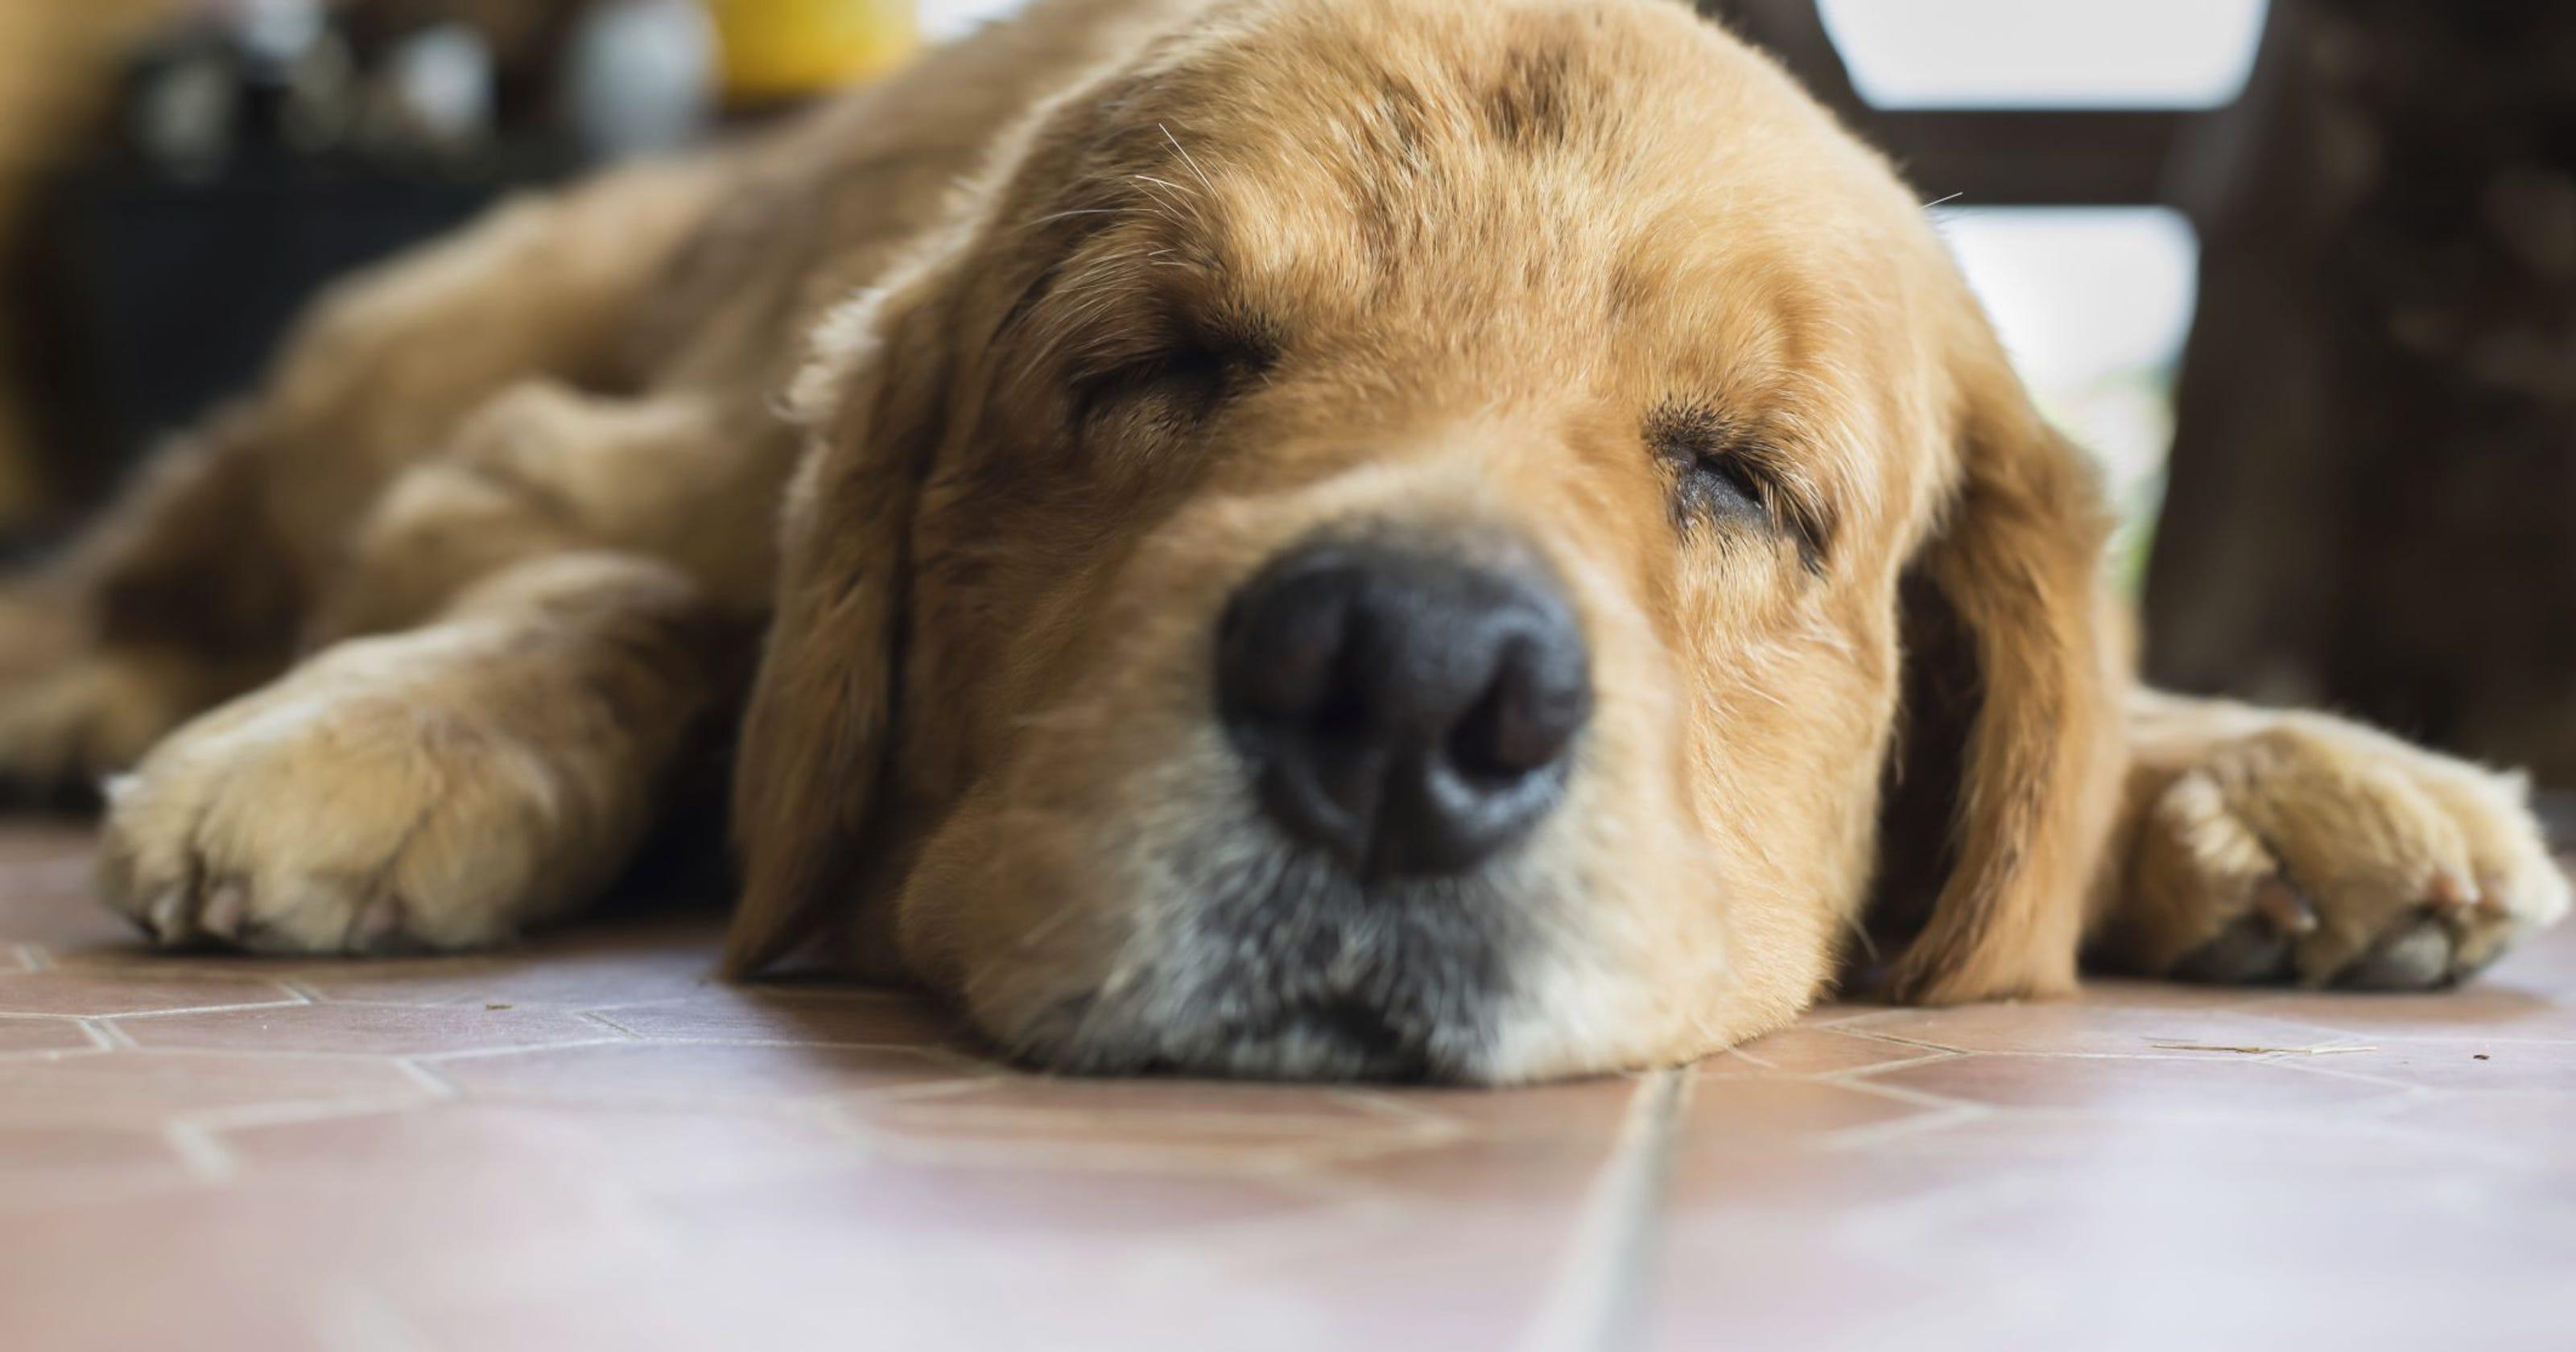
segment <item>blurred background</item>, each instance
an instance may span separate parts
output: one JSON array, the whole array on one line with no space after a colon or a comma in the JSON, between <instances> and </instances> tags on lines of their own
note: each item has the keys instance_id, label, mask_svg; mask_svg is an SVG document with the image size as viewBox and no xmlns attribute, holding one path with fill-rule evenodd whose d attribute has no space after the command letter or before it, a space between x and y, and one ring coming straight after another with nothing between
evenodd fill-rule
<instances>
[{"instance_id":1,"label":"blurred background","mask_svg":"<svg viewBox=\"0 0 2576 1352\"><path fill-rule=\"evenodd\" d=\"M2497 0L1706 0L1702 6L1777 53L1827 102L1907 168L2052 416L2101 458L2124 517L2119 569L2149 616L2148 671L2178 688L2340 708L2450 748L2532 768L2547 788L2576 786L2576 5ZM1019 7L1011 0L15 0L0 16L0 548L38 549L107 494L154 438L249 379L295 307L330 275L459 222L502 193L765 118L896 67L914 51Z\"/></svg>"}]
</instances>

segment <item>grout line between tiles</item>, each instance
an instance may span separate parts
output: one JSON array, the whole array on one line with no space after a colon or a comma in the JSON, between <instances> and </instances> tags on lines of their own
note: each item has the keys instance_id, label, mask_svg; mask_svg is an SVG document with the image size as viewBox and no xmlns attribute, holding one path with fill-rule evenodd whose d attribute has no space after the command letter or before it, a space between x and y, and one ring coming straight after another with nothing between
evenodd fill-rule
<instances>
[{"instance_id":1,"label":"grout line between tiles","mask_svg":"<svg viewBox=\"0 0 2576 1352\"><path fill-rule=\"evenodd\" d=\"M355 1352L437 1352L440 1344L412 1320L410 1316L372 1291L352 1285L324 1289L314 1297L307 1323L326 1345Z\"/></svg>"},{"instance_id":2,"label":"grout line between tiles","mask_svg":"<svg viewBox=\"0 0 2576 1352\"><path fill-rule=\"evenodd\" d=\"M115 1031L110 1047L175 1058L237 1059L250 1058L288 1062L341 1063L417 1057L428 1059L461 1059L611 1045L628 1045L622 1040L605 1038L579 1041L535 1042L453 1051L388 1051L357 1048L328 1049L150 1043L133 1041L131 1031L115 1026L123 1017L98 1021Z\"/></svg>"},{"instance_id":3,"label":"grout line between tiles","mask_svg":"<svg viewBox=\"0 0 2576 1352\"><path fill-rule=\"evenodd\" d=\"M413 1052L405 1055L403 1059L428 1064L545 1053L606 1046L628 1047L638 1045L634 1039L618 1030L619 1035L553 1041Z\"/></svg>"},{"instance_id":4,"label":"grout line between tiles","mask_svg":"<svg viewBox=\"0 0 2576 1352\"><path fill-rule=\"evenodd\" d=\"M1963 1048L1892 1034L1844 1030L1850 1035L1892 1045L1952 1056L2062 1060L2091 1060L2193 1062L2208 1064L2286 1064L2301 1058L2271 1054L2256 1056L2230 1055L2207 1049L2145 1047L2140 1050L2100 1051L2046 1051L2021 1048ZM1830 1074L1866 1076L1897 1068L1922 1064L1926 1057L1853 1068ZM2340 1043L2320 1043L2328 1052L2346 1050ZM2375 1050L2379 1048L2355 1042L2349 1050Z\"/></svg>"},{"instance_id":5,"label":"grout line between tiles","mask_svg":"<svg viewBox=\"0 0 2576 1352\"><path fill-rule=\"evenodd\" d=\"M1612 1151L1579 1212L1564 1259L1521 1346L1523 1352L1614 1352L1639 1345L1647 1323L1673 1146L1695 1076L1686 1069L1667 1069L1644 1076L1631 1100Z\"/></svg>"},{"instance_id":6,"label":"grout line between tiles","mask_svg":"<svg viewBox=\"0 0 2576 1352\"><path fill-rule=\"evenodd\" d=\"M648 1040L631 1028L617 1022L609 1013L598 1010L586 1010L580 1012L576 1017L586 1022L607 1028L627 1040L642 1041Z\"/></svg>"},{"instance_id":7,"label":"grout line between tiles","mask_svg":"<svg viewBox=\"0 0 2576 1352\"><path fill-rule=\"evenodd\" d=\"M303 1007L308 1002L294 999L255 1001L232 1004L176 1007L94 1014L82 1016L109 1020L133 1018L142 1019L168 1016L221 1013Z\"/></svg>"},{"instance_id":8,"label":"grout line between tiles","mask_svg":"<svg viewBox=\"0 0 2576 1352\"><path fill-rule=\"evenodd\" d=\"M200 1182L218 1185L236 1182L240 1173L240 1162L222 1138L226 1132L405 1112L420 1106L416 1101L363 1098L346 1100L314 1099L272 1104L262 1103L193 1110L172 1117L163 1124L164 1136Z\"/></svg>"},{"instance_id":9,"label":"grout line between tiles","mask_svg":"<svg viewBox=\"0 0 2576 1352\"><path fill-rule=\"evenodd\" d=\"M179 1156L191 1177L201 1184L220 1186L233 1182L237 1175L237 1163L230 1152L214 1139L212 1130L198 1123L182 1119L163 1123L162 1135L175 1154Z\"/></svg>"},{"instance_id":10,"label":"grout line between tiles","mask_svg":"<svg viewBox=\"0 0 2576 1352\"><path fill-rule=\"evenodd\" d=\"M1940 1062L1959 1059L1970 1054L1946 1049L1894 1043L1887 1043L1891 1046L1901 1045L1918 1054L1865 1065L1846 1067L1818 1072L1782 1072L1825 1083L1837 1083L1866 1080L1887 1071L1918 1068Z\"/></svg>"},{"instance_id":11,"label":"grout line between tiles","mask_svg":"<svg viewBox=\"0 0 2576 1352\"><path fill-rule=\"evenodd\" d=\"M1984 1105L1937 1100L1927 1096L1923 1102L1925 1111L1890 1121L1823 1133L1812 1142L1813 1148L1831 1152L1854 1152L1876 1148L1917 1135L1939 1132L1995 1116L1995 1110Z\"/></svg>"},{"instance_id":12,"label":"grout line between tiles","mask_svg":"<svg viewBox=\"0 0 2576 1352\"><path fill-rule=\"evenodd\" d=\"M437 1100L456 1100L465 1097L458 1086L424 1062L425 1058L417 1056L394 1057L394 1062L405 1075L421 1086Z\"/></svg>"},{"instance_id":13,"label":"grout line between tiles","mask_svg":"<svg viewBox=\"0 0 2576 1352\"><path fill-rule=\"evenodd\" d=\"M311 1003L340 1007L385 1008L439 1011L470 1011L486 1008L496 1002L485 996L465 998L449 996L427 999L360 998L342 995L318 995ZM656 996L648 999L617 1001L610 1003L576 1002L546 997L501 1000L510 1008L535 1012L567 1014L622 1011L683 1002L693 997ZM506 997L507 991L493 992Z\"/></svg>"}]
</instances>

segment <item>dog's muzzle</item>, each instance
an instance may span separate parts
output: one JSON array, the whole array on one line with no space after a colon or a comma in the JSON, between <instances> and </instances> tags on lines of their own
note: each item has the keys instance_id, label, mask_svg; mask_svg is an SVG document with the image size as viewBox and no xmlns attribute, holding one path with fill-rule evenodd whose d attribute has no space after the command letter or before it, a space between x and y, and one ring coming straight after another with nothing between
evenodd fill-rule
<instances>
[{"instance_id":1,"label":"dog's muzzle","mask_svg":"<svg viewBox=\"0 0 2576 1352\"><path fill-rule=\"evenodd\" d=\"M1232 595L1212 636L1214 700L1252 811L1171 845L1156 860L1167 907L1123 966L1123 978L1069 1002L1020 1035L1048 1065L1079 1071L1417 1079L1475 1078L1494 1053L1548 925L1542 824L1567 796L1594 701L1590 654L1570 600L1537 552L1502 530L1463 538L1424 531L1353 536L1346 527L1308 538L1275 556Z\"/></svg>"},{"instance_id":2,"label":"dog's muzzle","mask_svg":"<svg viewBox=\"0 0 2576 1352\"><path fill-rule=\"evenodd\" d=\"M1216 668L1218 708L1233 742L1246 759L1264 811L1287 836L1329 857L1362 883L1463 873L1516 843L1557 803L1566 782L1570 750L1592 711L1587 645L1556 582L1535 558L1488 564L1432 546L1326 539L1293 547L1236 594L1221 621Z\"/></svg>"}]
</instances>

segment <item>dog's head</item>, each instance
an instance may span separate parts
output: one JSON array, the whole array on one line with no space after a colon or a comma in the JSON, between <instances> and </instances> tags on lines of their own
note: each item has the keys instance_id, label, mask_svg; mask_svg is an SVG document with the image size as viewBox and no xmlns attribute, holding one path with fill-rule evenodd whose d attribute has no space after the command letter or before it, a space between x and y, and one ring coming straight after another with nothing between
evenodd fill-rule
<instances>
[{"instance_id":1,"label":"dog's head","mask_svg":"<svg viewBox=\"0 0 2576 1352\"><path fill-rule=\"evenodd\" d=\"M779 607L738 762L737 825L748 874L732 959L749 969L820 929L953 995L981 1031L1032 1060L1060 1067L1520 1079L1683 1059L1782 1023L1830 978L1870 894L1914 618L1973 678L1933 796L1946 823L1937 879L1888 975L1898 990L1938 1000L2062 987L2072 980L2078 900L2116 767L2092 576L2100 535L2090 480L2034 413L1914 198L1767 59L1656 0L1245 0L1171 30L1034 121L940 239L828 326L796 397L814 440L789 506Z\"/></svg>"}]
</instances>

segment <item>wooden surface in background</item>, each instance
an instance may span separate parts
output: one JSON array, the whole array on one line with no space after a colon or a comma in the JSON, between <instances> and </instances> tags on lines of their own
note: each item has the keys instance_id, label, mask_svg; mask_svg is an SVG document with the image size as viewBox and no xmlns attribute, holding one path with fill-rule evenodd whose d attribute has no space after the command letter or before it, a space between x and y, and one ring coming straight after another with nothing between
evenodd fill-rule
<instances>
[{"instance_id":1,"label":"wooden surface in background","mask_svg":"<svg viewBox=\"0 0 2576 1352\"><path fill-rule=\"evenodd\" d=\"M2197 322L2183 364L2170 483L2146 592L2148 673L2163 685L2337 708L2453 751L2530 769L2543 786L2576 789L2576 556L2568 525L2576 497L2576 10L2554 5L2391 6L2374 0L2277 0L2245 104L2216 128L2197 173L2203 249Z\"/></svg>"}]
</instances>

